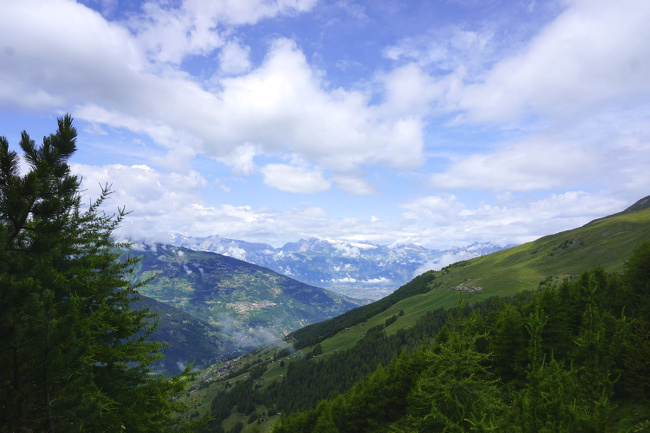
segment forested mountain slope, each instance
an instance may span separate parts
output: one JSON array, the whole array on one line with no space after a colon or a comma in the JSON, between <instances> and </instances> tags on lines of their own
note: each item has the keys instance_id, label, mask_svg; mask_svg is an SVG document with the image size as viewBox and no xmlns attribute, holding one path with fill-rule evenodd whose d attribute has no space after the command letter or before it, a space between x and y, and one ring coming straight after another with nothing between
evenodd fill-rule
<instances>
[{"instance_id":1,"label":"forested mountain slope","mask_svg":"<svg viewBox=\"0 0 650 433\"><path fill-rule=\"evenodd\" d=\"M448 313L446 323L419 345L401 346L405 350L388 362L379 360L378 367L341 394L331 392L307 411L295 411L272 430L276 433L339 432L447 431L576 432L641 432L650 430L650 413L647 402L650 397L650 266L650 242L644 242L631 256L623 274L608 274L600 267L584 273L575 282L566 280L558 286L549 284L538 290L499 300L494 298L478 303L471 313L462 307ZM380 344L395 339L378 329ZM292 370L290 366L285 383L292 382ZM287 385L283 383L276 387L279 391ZM311 363L329 363L323 360ZM286 404L292 400L279 400Z\"/></svg>"},{"instance_id":2,"label":"forested mountain slope","mask_svg":"<svg viewBox=\"0 0 650 433\"><path fill-rule=\"evenodd\" d=\"M193 364L194 368L203 368L224 358L228 358L241 354L241 349L237 349L231 337L218 332L217 328L179 309L145 296L139 296L135 308L149 308L152 313L157 314L157 327L150 336L150 339L170 345L161 350L165 357L154 366L168 375L176 374L182 371L188 363Z\"/></svg>"},{"instance_id":3,"label":"forested mountain slope","mask_svg":"<svg viewBox=\"0 0 650 433\"><path fill-rule=\"evenodd\" d=\"M240 361L240 370L227 376L234 385L226 390L219 380L200 392L206 403L196 409L204 412L208 403L215 418L207 431L226 431L242 423L245 431L268 431L280 418L274 415L260 424L251 423L264 412L294 413L277 428L285 432L442 431L449 419L451 431L608 431L627 431L625 426L647 428L648 411L637 409L650 390L638 383L649 383L650 318L650 244L641 242L650 238L650 211L645 205L521 246L423 274L384 299L293 332L287 338L288 347L255 352ZM480 390L461 401L442 394L450 387L468 387ZM442 399L448 407L467 408L459 412L437 412L431 402ZM464 298L464 308L447 310L457 304L460 295ZM267 381L251 383L253 372ZM458 377L468 382L450 382L444 377Z\"/></svg>"},{"instance_id":4,"label":"forested mountain slope","mask_svg":"<svg viewBox=\"0 0 650 433\"><path fill-rule=\"evenodd\" d=\"M314 322L330 318L357 306L362 302L319 288L304 284L265 268L214 253L196 251L170 245L140 246L138 253L142 259L136 267L132 278L138 280L156 276L151 282L140 288L141 293L163 303L177 308L215 327L218 333L233 341L235 350L251 350L264 342L275 341L293 330Z\"/></svg>"}]
</instances>

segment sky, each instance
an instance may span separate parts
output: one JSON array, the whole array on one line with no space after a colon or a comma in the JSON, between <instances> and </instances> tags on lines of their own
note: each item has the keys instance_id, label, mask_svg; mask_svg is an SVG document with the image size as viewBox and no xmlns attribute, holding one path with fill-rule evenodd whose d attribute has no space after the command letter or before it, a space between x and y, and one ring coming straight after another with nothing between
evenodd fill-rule
<instances>
[{"instance_id":1,"label":"sky","mask_svg":"<svg viewBox=\"0 0 650 433\"><path fill-rule=\"evenodd\" d=\"M17 152L20 133L25 130L38 142L56 129L56 118L70 112L79 133L78 149L69 164L82 181L84 201L98 197L99 185L112 184L109 212L123 206L131 212L118 233L139 240L166 240L169 232L195 236L215 235L278 246L313 236L336 240L415 244L440 249L480 242L518 244L585 224L591 220L617 212L650 194L650 5L647 0L371 0L78 0L0 0L0 132Z\"/></svg>"}]
</instances>

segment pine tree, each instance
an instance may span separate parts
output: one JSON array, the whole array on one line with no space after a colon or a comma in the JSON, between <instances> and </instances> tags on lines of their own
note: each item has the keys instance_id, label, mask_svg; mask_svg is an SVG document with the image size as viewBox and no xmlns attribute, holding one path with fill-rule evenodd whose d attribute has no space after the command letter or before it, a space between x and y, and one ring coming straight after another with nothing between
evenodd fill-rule
<instances>
[{"instance_id":1,"label":"pine tree","mask_svg":"<svg viewBox=\"0 0 650 433\"><path fill-rule=\"evenodd\" d=\"M7 139L0 136L0 402L0 431L121 431L166 432L170 426L181 422L171 415L181 406L171 402L171 396L183 388L180 378L167 379L151 374L148 365L160 356L160 344L146 340L156 324L154 318L147 310L133 309L139 285L130 283L125 277L137 262L132 256L122 260L122 250L129 245L113 241L112 234L127 213L121 208L116 216L103 214L101 207L110 194L110 187L104 187L99 198L83 211L79 192L80 180L70 173L68 161L76 149L76 132L69 115L58 119L58 131L44 138L40 147L23 131L20 143L29 172L21 176L18 153L9 150Z\"/></svg>"}]
</instances>

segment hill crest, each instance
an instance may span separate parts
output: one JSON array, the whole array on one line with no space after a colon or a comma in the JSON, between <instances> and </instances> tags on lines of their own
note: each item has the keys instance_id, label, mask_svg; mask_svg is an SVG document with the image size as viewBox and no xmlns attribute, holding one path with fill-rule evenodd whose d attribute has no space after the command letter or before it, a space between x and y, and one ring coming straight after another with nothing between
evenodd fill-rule
<instances>
[{"instance_id":1,"label":"hill crest","mask_svg":"<svg viewBox=\"0 0 650 433\"><path fill-rule=\"evenodd\" d=\"M534 290L546 283L558 283L565 279L577 278L585 270L601 266L608 272L620 272L624 269L625 261L640 242L650 238L650 197L646 197L622 212L596 220L578 228L543 237L528 243L452 264L438 271L426 272L401 287L388 297L346 313L339 317L311 325L293 332L290 337L300 341L299 346L315 344L359 323L379 324L398 312L405 311L405 318L401 323L413 323L426 312L454 306L458 297L458 287L480 287L479 291L465 292L469 302L474 302L494 296L509 296L524 290Z\"/></svg>"}]
</instances>

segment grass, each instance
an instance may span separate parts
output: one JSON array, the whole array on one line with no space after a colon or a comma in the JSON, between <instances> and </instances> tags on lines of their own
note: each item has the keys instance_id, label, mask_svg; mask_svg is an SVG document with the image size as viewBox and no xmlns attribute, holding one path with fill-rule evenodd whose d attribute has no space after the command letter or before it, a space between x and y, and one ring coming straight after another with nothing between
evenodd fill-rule
<instances>
[{"instance_id":1,"label":"grass","mask_svg":"<svg viewBox=\"0 0 650 433\"><path fill-rule=\"evenodd\" d=\"M577 229L541 238L536 241L468 261L464 266L454 265L438 273L435 283L447 288L460 284L471 285L479 285L484 288L482 295L490 296L496 294L510 295L522 290L531 290L536 288L542 280L549 276L562 276L575 277L585 270L601 264L608 272L619 272L623 270L625 259L631 255L634 248L644 239L650 239L650 209L631 214L626 214L594 222Z\"/></svg>"}]
</instances>

